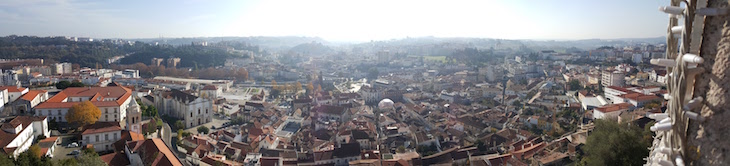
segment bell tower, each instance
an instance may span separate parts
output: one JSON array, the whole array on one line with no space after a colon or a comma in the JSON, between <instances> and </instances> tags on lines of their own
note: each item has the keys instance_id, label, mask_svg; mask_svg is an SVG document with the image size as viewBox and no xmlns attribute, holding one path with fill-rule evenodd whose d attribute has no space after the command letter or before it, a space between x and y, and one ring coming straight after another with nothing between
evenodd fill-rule
<instances>
[{"instance_id":1,"label":"bell tower","mask_svg":"<svg viewBox=\"0 0 730 166\"><path fill-rule=\"evenodd\" d=\"M126 128L127 130L139 133L142 133L141 124L140 126L141 116L141 112L140 107L134 98L133 98L129 104L126 111L127 111L127 115L126 122L127 123Z\"/></svg>"}]
</instances>

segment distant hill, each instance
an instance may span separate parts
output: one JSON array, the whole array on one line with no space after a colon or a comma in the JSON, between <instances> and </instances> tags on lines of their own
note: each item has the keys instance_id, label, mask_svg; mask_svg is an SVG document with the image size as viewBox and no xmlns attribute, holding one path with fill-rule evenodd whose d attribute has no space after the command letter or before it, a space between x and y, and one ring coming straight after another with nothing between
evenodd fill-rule
<instances>
[{"instance_id":1,"label":"distant hill","mask_svg":"<svg viewBox=\"0 0 730 166\"><path fill-rule=\"evenodd\" d=\"M300 44L289 49L289 53L301 54L306 55L321 55L330 54L334 52L334 50L333 49L318 42L309 42L311 43L306 43Z\"/></svg>"},{"instance_id":2,"label":"distant hill","mask_svg":"<svg viewBox=\"0 0 730 166\"><path fill-rule=\"evenodd\" d=\"M293 36L275 37L257 36L255 37L209 37L187 38L159 38L137 39L130 39L128 40L139 41L149 43L157 42L161 44L180 45L189 45L193 42L201 42L205 41L211 43L219 42L224 41L234 41L247 43L258 46L264 49L272 51L287 51L293 47L301 44L315 42L327 44L330 43L318 37L299 37Z\"/></svg>"}]
</instances>

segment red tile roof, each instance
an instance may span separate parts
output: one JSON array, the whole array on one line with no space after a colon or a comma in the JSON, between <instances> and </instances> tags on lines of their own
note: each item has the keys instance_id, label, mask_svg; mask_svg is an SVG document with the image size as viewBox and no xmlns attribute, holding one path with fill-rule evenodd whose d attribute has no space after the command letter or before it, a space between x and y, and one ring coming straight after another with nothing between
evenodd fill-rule
<instances>
[{"instance_id":1,"label":"red tile roof","mask_svg":"<svg viewBox=\"0 0 730 166\"><path fill-rule=\"evenodd\" d=\"M131 141L127 143L127 148L128 146L133 153L138 153L142 156L144 165L167 166L182 166L182 164L176 156L172 152L164 143L160 138L154 138L140 141ZM157 157L153 158L154 154L157 154Z\"/></svg>"},{"instance_id":2,"label":"red tile roof","mask_svg":"<svg viewBox=\"0 0 730 166\"><path fill-rule=\"evenodd\" d=\"M95 106L99 107L103 107L120 106L128 99L129 99L133 91L125 87L119 86L112 86L110 87L82 87L68 88L60 92L46 101L47 102L42 103L35 107L36 109L51 108L69 108L82 101L74 101L72 102L67 99L70 97L95 97L91 101ZM115 98L115 101L103 101L93 100L98 97L107 98Z\"/></svg>"},{"instance_id":3,"label":"red tile roof","mask_svg":"<svg viewBox=\"0 0 730 166\"><path fill-rule=\"evenodd\" d=\"M11 133L4 131L0 131L0 147L7 153L5 154L10 154L10 152L12 152L18 147L6 148L11 141L12 141L24 130L28 128L34 121L41 121L47 118L44 116L37 116L33 117L29 116L18 116L9 122L4 124L2 124L2 128L13 127L17 127L18 125L22 125L23 129L19 132L17 134Z\"/></svg>"},{"instance_id":4,"label":"red tile roof","mask_svg":"<svg viewBox=\"0 0 730 166\"><path fill-rule=\"evenodd\" d=\"M645 95L641 93L631 93L627 94L621 95L619 97L628 99L640 102L647 101L655 100L660 99L658 96L652 95Z\"/></svg>"},{"instance_id":5,"label":"red tile roof","mask_svg":"<svg viewBox=\"0 0 730 166\"><path fill-rule=\"evenodd\" d=\"M99 133L117 131L121 131L122 129L119 124L118 122L96 122L96 123L89 125L85 126L82 135Z\"/></svg>"},{"instance_id":6,"label":"red tile roof","mask_svg":"<svg viewBox=\"0 0 730 166\"><path fill-rule=\"evenodd\" d=\"M21 97L21 99L29 101L31 101L36 98L39 94L42 94L48 92L45 90L29 90L28 92Z\"/></svg>"},{"instance_id":7,"label":"red tile roof","mask_svg":"<svg viewBox=\"0 0 730 166\"><path fill-rule=\"evenodd\" d=\"M101 156L100 157L107 165L112 166L126 166L130 164L130 163L126 155L122 153L119 153L116 152L112 153Z\"/></svg>"},{"instance_id":8,"label":"red tile roof","mask_svg":"<svg viewBox=\"0 0 730 166\"><path fill-rule=\"evenodd\" d=\"M621 103L617 104L613 104L600 107L596 108L595 109L601 112L605 113L617 111L627 109L633 106L632 104L628 103Z\"/></svg>"},{"instance_id":9,"label":"red tile roof","mask_svg":"<svg viewBox=\"0 0 730 166\"><path fill-rule=\"evenodd\" d=\"M10 92L20 92L25 90L28 88L13 86L1 86L0 89L7 89L9 93Z\"/></svg>"}]
</instances>

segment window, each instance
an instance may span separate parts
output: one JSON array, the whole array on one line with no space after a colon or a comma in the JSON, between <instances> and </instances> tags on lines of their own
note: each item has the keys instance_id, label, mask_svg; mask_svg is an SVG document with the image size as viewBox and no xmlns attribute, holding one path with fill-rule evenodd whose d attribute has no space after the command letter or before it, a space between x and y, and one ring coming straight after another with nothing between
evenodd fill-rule
<instances>
[{"instance_id":1,"label":"window","mask_svg":"<svg viewBox=\"0 0 730 166\"><path fill-rule=\"evenodd\" d=\"M108 119L108 115L105 115L105 119Z\"/></svg>"},{"instance_id":2,"label":"window","mask_svg":"<svg viewBox=\"0 0 730 166\"><path fill-rule=\"evenodd\" d=\"M61 115L61 110L57 110L57 114L60 115Z\"/></svg>"},{"instance_id":3,"label":"window","mask_svg":"<svg viewBox=\"0 0 730 166\"><path fill-rule=\"evenodd\" d=\"M207 108L205 113L208 114L209 113L208 110Z\"/></svg>"},{"instance_id":4,"label":"window","mask_svg":"<svg viewBox=\"0 0 730 166\"><path fill-rule=\"evenodd\" d=\"M108 141L109 139L109 135L107 134L105 134L105 141Z\"/></svg>"},{"instance_id":5,"label":"window","mask_svg":"<svg viewBox=\"0 0 730 166\"><path fill-rule=\"evenodd\" d=\"M201 112L200 108L199 110L198 108L198 114L202 113Z\"/></svg>"},{"instance_id":6,"label":"window","mask_svg":"<svg viewBox=\"0 0 730 166\"><path fill-rule=\"evenodd\" d=\"M118 112L118 108L114 108L114 113L117 113Z\"/></svg>"},{"instance_id":7,"label":"window","mask_svg":"<svg viewBox=\"0 0 730 166\"><path fill-rule=\"evenodd\" d=\"M105 108L105 113L108 113L108 108Z\"/></svg>"},{"instance_id":8,"label":"window","mask_svg":"<svg viewBox=\"0 0 730 166\"><path fill-rule=\"evenodd\" d=\"M190 116L191 117L193 117L193 113L191 111Z\"/></svg>"},{"instance_id":9,"label":"window","mask_svg":"<svg viewBox=\"0 0 730 166\"><path fill-rule=\"evenodd\" d=\"M114 136L114 140L118 140L117 133L114 133L113 136Z\"/></svg>"},{"instance_id":10,"label":"window","mask_svg":"<svg viewBox=\"0 0 730 166\"><path fill-rule=\"evenodd\" d=\"M91 141L88 135L87 137L86 135L86 139L85 140L90 142Z\"/></svg>"},{"instance_id":11,"label":"window","mask_svg":"<svg viewBox=\"0 0 730 166\"><path fill-rule=\"evenodd\" d=\"M95 142L98 142L99 140L99 135L96 135L95 138Z\"/></svg>"}]
</instances>

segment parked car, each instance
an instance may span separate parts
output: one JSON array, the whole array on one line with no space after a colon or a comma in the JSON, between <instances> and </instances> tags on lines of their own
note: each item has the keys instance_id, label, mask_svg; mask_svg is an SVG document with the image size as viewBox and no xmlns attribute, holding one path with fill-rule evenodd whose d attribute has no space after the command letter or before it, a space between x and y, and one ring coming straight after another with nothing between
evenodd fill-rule
<instances>
[{"instance_id":1,"label":"parked car","mask_svg":"<svg viewBox=\"0 0 730 166\"><path fill-rule=\"evenodd\" d=\"M216 129L216 127L215 126L211 126L211 129Z\"/></svg>"},{"instance_id":2,"label":"parked car","mask_svg":"<svg viewBox=\"0 0 730 166\"><path fill-rule=\"evenodd\" d=\"M76 155L80 154L80 150L75 150L73 151L66 155Z\"/></svg>"},{"instance_id":3,"label":"parked car","mask_svg":"<svg viewBox=\"0 0 730 166\"><path fill-rule=\"evenodd\" d=\"M72 148L80 146L76 143L74 142L69 144L68 143L67 148Z\"/></svg>"}]
</instances>

